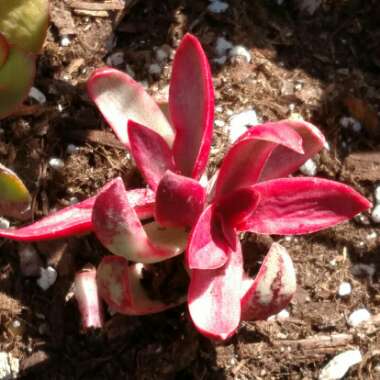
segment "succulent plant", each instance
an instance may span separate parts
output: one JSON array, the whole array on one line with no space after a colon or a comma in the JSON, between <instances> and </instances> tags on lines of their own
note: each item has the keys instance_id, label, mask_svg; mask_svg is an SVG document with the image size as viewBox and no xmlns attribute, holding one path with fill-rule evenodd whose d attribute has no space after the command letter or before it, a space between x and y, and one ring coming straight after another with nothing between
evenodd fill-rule
<instances>
[{"instance_id":1,"label":"succulent plant","mask_svg":"<svg viewBox=\"0 0 380 380\"><path fill-rule=\"evenodd\" d=\"M96 196L57 212L29 226L0 232L0 236L20 240L34 240L61 237L81 232L94 232L101 243L113 254L103 258L97 270L97 284L100 295L113 309L121 313L137 315L159 312L187 300L191 318L200 332L214 339L227 339L236 331L241 320L264 319L286 307L296 290L295 270L286 249L276 242L272 245L263 262L257 275L253 279L244 273L240 236L241 232L276 235L295 235L315 232L348 220L358 213L370 207L370 203L353 189L341 183L314 177L291 177L303 163L324 147L325 140L321 132L312 124L302 121L285 120L252 126L230 148L222 162L219 171L206 187L200 181L205 171L211 146L214 106L214 99L210 68L205 54L199 41L188 33L183 39L175 55L168 99L168 114L128 75L110 68L98 69L91 77L88 84L89 93L118 137L130 151L150 189L126 190L122 180L118 177L102 188ZM185 252L184 264L190 276L189 294L169 304L150 298L141 281L145 265L166 260ZM92 290L87 297L94 297Z\"/></svg>"}]
</instances>

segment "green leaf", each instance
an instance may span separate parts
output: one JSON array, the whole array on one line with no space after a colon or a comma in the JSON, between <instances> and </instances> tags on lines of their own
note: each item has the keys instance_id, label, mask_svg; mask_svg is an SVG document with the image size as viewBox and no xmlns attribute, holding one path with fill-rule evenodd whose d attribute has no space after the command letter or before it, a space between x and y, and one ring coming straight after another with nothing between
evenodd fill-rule
<instances>
[{"instance_id":1,"label":"green leaf","mask_svg":"<svg viewBox=\"0 0 380 380\"><path fill-rule=\"evenodd\" d=\"M35 72L35 60L34 55L25 53L14 48L9 49L9 55L7 61L0 69L0 119L10 114L14 111L27 95L33 81Z\"/></svg>"},{"instance_id":2,"label":"green leaf","mask_svg":"<svg viewBox=\"0 0 380 380\"><path fill-rule=\"evenodd\" d=\"M26 187L20 178L12 171L1 164L0 165L0 215L12 217L20 219L24 219L28 217L31 200L30 194Z\"/></svg>"},{"instance_id":3,"label":"green leaf","mask_svg":"<svg viewBox=\"0 0 380 380\"><path fill-rule=\"evenodd\" d=\"M49 14L48 0L0 0L0 30L7 38L11 44L16 46L23 50L38 53L42 46L45 38L48 25L48 12Z\"/></svg>"},{"instance_id":4,"label":"green leaf","mask_svg":"<svg viewBox=\"0 0 380 380\"><path fill-rule=\"evenodd\" d=\"M0 33L0 68L3 66L6 61L8 57L9 51L9 46L7 41L5 37Z\"/></svg>"}]
</instances>

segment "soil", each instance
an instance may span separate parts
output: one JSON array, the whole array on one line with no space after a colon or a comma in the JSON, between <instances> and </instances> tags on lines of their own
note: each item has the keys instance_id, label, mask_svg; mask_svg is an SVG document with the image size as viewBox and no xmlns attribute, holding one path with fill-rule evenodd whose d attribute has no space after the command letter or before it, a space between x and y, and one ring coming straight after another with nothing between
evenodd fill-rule
<instances>
[{"instance_id":1,"label":"soil","mask_svg":"<svg viewBox=\"0 0 380 380\"><path fill-rule=\"evenodd\" d=\"M216 96L216 120L227 122L231 114L253 107L262 121L284 119L295 113L318 125L327 137L330 147L317 156L318 176L342 181L354 187L372 200L374 188L380 180L380 131L378 117L380 109L380 10L376 0L325 0L312 17L299 12L293 1L286 1L280 6L274 1L228 0L229 7L225 13L215 14L206 11L208 1L127 1L124 10L118 1L94 2L98 7L86 7L78 1L52 0L51 5L51 22L46 43L39 59L35 84L47 97L46 104L39 104L30 99L14 116L1 121L0 162L17 170L33 194L33 218L37 219L70 203L73 197L85 199L112 178L121 175L130 189L144 185L130 158L117 141L85 93L86 80L94 68L103 66L113 53L123 52L125 60L116 67L133 71L137 80L147 80L148 91L158 96L165 91L170 74L171 58L160 75L149 74L148 66L155 61L154 48L175 49L180 38L189 30L201 40L211 62ZM76 303L71 294L74 272L88 262L97 264L105 251L92 235L35 245L45 263L58 269L58 281L47 291L40 290L34 279L21 276L16 242L0 241L0 351L5 351L20 359L22 377L29 379L317 379L322 367L336 354L353 347L359 348L364 356L362 363L348 371L347 379L380 379L380 282L380 239L378 226L365 216L326 231L306 236L274 238L288 248L297 268L298 290L288 309L290 316L286 319L243 323L237 334L226 343L214 343L199 335L193 327L184 305L156 315L135 317L107 314L104 331L82 332ZM147 274L147 284L153 297L174 297L167 289L186 287L185 273L178 279L177 262L156 268L152 273L174 274L160 281ZM220 66L215 61L215 40L220 36L248 48L252 56L251 63L237 57ZM216 126L209 175L214 172L228 146L226 128ZM347 318L351 312L364 306L376 319L357 328L349 328ZM251 251L259 260L265 253L269 242L245 235L244 246L246 257ZM341 126L339 119L344 116L354 116L364 127L358 132ZM354 291L347 297L337 297L337 290L342 280L350 282ZM62 170L54 170L47 164L50 157L59 157L66 163ZM67 154L66 148L70 142L80 147L74 154ZM60 41L67 34L71 40L69 46L61 46Z\"/></svg>"}]
</instances>

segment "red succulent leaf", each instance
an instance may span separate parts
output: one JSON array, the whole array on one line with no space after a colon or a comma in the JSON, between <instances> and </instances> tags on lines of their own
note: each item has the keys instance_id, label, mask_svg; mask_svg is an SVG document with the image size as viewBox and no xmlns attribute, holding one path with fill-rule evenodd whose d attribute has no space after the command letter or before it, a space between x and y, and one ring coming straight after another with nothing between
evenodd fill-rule
<instances>
[{"instance_id":1,"label":"red succulent leaf","mask_svg":"<svg viewBox=\"0 0 380 380\"><path fill-rule=\"evenodd\" d=\"M255 279L246 278L243 283L243 294L241 300L241 320L262 320L267 318L272 315L277 313L286 307L292 298L296 290L296 275L292 261L285 248L274 242L265 258Z\"/></svg>"},{"instance_id":2,"label":"red succulent leaf","mask_svg":"<svg viewBox=\"0 0 380 380\"><path fill-rule=\"evenodd\" d=\"M260 201L254 213L238 226L239 231L250 231L263 234L278 234L285 235L310 233L333 226L349 219L372 206L370 202L350 187L341 183L316 177L297 177L280 179L262 182L251 187L260 194Z\"/></svg>"},{"instance_id":3,"label":"red succulent leaf","mask_svg":"<svg viewBox=\"0 0 380 380\"><path fill-rule=\"evenodd\" d=\"M107 256L102 259L97 271L97 282L100 295L115 311L123 314L134 315L142 315L160 312L184 302L187 297L182 297L176 303L168 304L150 299L142 285L143 271L144 265L140 263L129 263L125 258L118 256Z\"/></svg>"},{"instance_id":4,"label":"red succulent leaf","mask_svg":"<svg viewBox=\"0 0 380 380\"><path fill-rule=\"evenodd\" d=\"M82 320L82 324L85 329L92 328L101 328L103 324L103 311L98 292L96 280L96 269L92 265L88 265L75 274L75 289L74 291L76 300L77 300Z\"/></svg>"},{"instance_id":5,"label":"red succulent leaf","mask_svg":"<svg viewBox=\"0 0 380 380\"><path fill-rule=\"evenodd\" d=\"M143 226L140 221L137 214L129 202L126 190L121 179L116 179L111 185L97 196L93 207L92 218L93 228L96 235L103 245L113 253L124 257L130 260L138 262L151 263L162 261L182 253L185 246L187 234L181 229L166 229L153 222Z\"/></svg>"},{"instance_id":6,"label":"red succulent leaf","mask_svg":"<svg viewBox=\"0 0 380 380\"><path fill-rule=\"evenodd\" d=\"M217 269L203 270L195 269L191 271L191 280L188 293L188 304L190 315L195 326L201 333L213 339L217 339L224 340L230 337L236 330L240 322L241 308L240 300L241 296L241 286L243 274L243 261L240 243L237 239L236 246L236 250L228 254L228 259L223 266Z\"/></svg>"},{"instance_id":7,"label":"red succulent leaf","mask_svg":"<svg viewBox=\"0 0 380 380\"><path fill-rule=\"evenodd\" d=\"M302 154L283 146L279 145L274 149L267 161L259 179L260 182L281 177L286 177L294 172L307 160L316 154L326 145L326 141L323 135L318 128L308 122L302 121L283 120L272 124L276 124L278 129L285 125L295 130L302 138L303 149L304 153Z\"/></svg>"},{"instance_id":8,"label":"red succulent leaf","mask_svg":"<svg viewBox=\"0 0 380 380\"><path fill-rule=\"evenodd\" d=\"M201 213L203 209L206 197L206 191L196 180L176 174L168 170L160 182L156 192L156 203L155 218L160 225L165 226L192 227Z\"/></svg>"},{"instance_id":9,"label":"red succulent leaf","mask_svg":"<svg viewBox=\"0 0 380 380\"><path fill-rule=\"evenodd\" d=\"M242 188L228 194L220 199L217 203L216 209L223 217L224 222L234 227L235 227L241 223L252 214L256 207L259 201L259 194L251 188Z\"/></svg>"},{"instance_id":10,"label":"red succulent leaf","mask_svg":"<svg viewBox=\"0 0 380 380\"><path fill-rule=\"evenodd\" d=\"M92 210L97 196L93 196L83 201L53 213L30 225L16 229L0 229L0 237L7 238L19 241L34 241L61 238L77 234L89 232L93 231L92 219ZM127 192L128 201L135 211L139 218L144 219L152 216L154 208L154 193L147 189L135 189ZM102 192L119 179L115 179L104 186L101 190Z\"/></svg>"},{"instance_id":11,"label":"red succulent leaf","mask_svg":"<svg viewBox=\"0 0 380 380\"><path fill-rule=\"evenodd\" d=\"M87 83L87 87L90 98L95 102L104 117L122 143L129 147L129 140L127 130L127 125L129 120L133 120L154 130L158 133L170 144L173 142L173 131L168 121L157 104L146 92L142 86L125 73L109 67L104 67L94 71Z\"/></svg>"},{"instance_id":12,"label":"red succulent leaf","mask_svg":"<svg viewBox=\"0 0 380 380\"><path fill-rule=\"evenodd\" d=\"M198 39L190 34L186 34L177 50L174 59L169 91L169 108L172 122L176 132L173 148L174 159L177 167L183 175L197 179L200 178L206 166L211 144L214 112L214 97L211 73L207 58Z\"/></svg>"},{"instance_id":13,"label":"red succulent leaf","mask_svg":"<svg viewBox=\"0 0 380 380\"><path fill-rule=\"evenodd\" d=\"M0 69L6 61L8 57L9 53L9 46L6 38L0 32Z\"/></svg>"},{"instance_id":14,"label":"red succulent leaf","mask_svg":"<svg viewBox=\"0 0 380 380\"><path fill-rule=\"evenodd\" d=\"M129 119L128 126L128 131L131 153L137 165L149 186L155 191L156 191L158 184L166 171L169 170L175 170L171 149L163 137L156 132Z\"/></svg>"},{"instance_id":15,"label":"red succulent leaf","mask_svg":"<svg viewBox=\"0 0 380 380\"><path fill-rule=\"evenodd\" d=\"M294 129L282 124L280 129L275 123L268 123L259 125L252 127L239 138L227 153L222 163L215 187L215 198L217 199L239 188L247 187L256 183L267 160L272 152L278 145L282 145L301 154L303 153L302 146L302 140L300 136Z\"/></svg>"},{"instance_id":16,"label":"red succulent leaf","mask_svg":"<svg viewBox=\"0 0 380 380\"><path fill-rule=\"evenodd\" d=\"M214 212L214 206L210 204L203 212L198 219L197 223L194 227L191 233L186 251L186 258L187 266L191 269L199 269L203 270L220 268L225 264L228 259L228 255L230 251L231 234L224 230L224 227L221 222L220 214ZM234 236L234 240L236 240L236 234L232 229L232 233ZM226 226L228 229L229 225Z\"/></svg>"}]
</instances>

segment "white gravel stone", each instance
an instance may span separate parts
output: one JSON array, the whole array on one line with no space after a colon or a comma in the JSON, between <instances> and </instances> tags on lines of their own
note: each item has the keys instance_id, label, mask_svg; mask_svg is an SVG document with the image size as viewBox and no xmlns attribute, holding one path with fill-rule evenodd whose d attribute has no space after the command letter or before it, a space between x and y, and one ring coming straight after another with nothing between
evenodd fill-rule
<instances>
[{"instance_id":1,"label":"white gravel stone","mask_svg":"<svg viewBox=\"0 0 380 380\"><path fill-rule=\"evenodd\" d=\"M229 50L233 48L233 44L229 41L227 40L223 37L218 37L216 41L215 51L218 57L221 57L225 55Z\"/></svg>"},{"instance_id":2,"label":"white gravel stone","mask_svg":"<svg viewBox=\"0 0 380 380\"><path fill-rule=\"evenodd\" d=\"M347 320L348 324L352 327L356 327L363 323L368 321L371 319L371 315L367 309L363 308L359 309L358 309L351 313Z\"/></svg>"},{"instance_id":3,"label":"white gravel stone","mask_svg":"<svg viewBox=\"0 0 380 380\"><path fill-rule=\"evenodd\" d=\"M301 173L307 176L315 176L317 172L317 166L315 162L312 159L308 159L299 169Z\"/></svg>"},{"instance_id":4,"label":"white gravel stone","mask_svg":"<svg viewBox=\"0 0 380 380\"><path fill-rule=\"evenodd\" d=\"M73 144L68 144L67 148L66 149L66 153L70 155L71 154L78 152L80 148L77 146Z\"/></svg>"},{"instance_id":5,"label":"white gravel stone","mask_svg":"<svg viewBox=\"0 0 380 380\"><path fill-rule=\"evenodd\" d=\"M278 313L269 317L267 320L270 321L276 321L288 319L290 315L288 311L285 308Z\"/></svg>"},{"instance_id":6,"label":"white gravel stone","mask_svg":"<svg viewBox=\"0 0 380 380\"><path fill-rule=\"evenodd\" d=\"M380 185L378 185L375 187L374 194L375 202L380 204Z\"/></svg>"},{"instance_id":7,"label":"white gravel stone","mask_svg":"<svg viewBox=\"0 0 380 380\"><path fill-rule=\"evenodd\" d=\"M118 66L123 64L124 62L124 53L122 52L116 52L112 54L107 58L106 63L110 66Z\"/></svg>"},{"instance_id":8,"label":"white gravel stone","mask_svg":"<svg viewBox=\"0 0 380 380\"><path fill-rule=\"evenodd\" d=\"M161 73L161 69L162 70L160 65L156 63L149 65L148 70L150 74L155 75L159 75Z\"/></svg>"},{"instance_id":9,"label":"white gravel stone","mask_svg":"<svg viewBox=\"0 0 380 380\"><path fill-rule=\"evenodd\" d=\"M249 110L233 115L230 119L228 125L229 141L232 143L236 141L243 133L247 131L248 126L252 126L258 124L257 113L253 110Z\"/></svg>"},{"instance_id":10,"label":"white gravel stone","mask_svg":"<svg viewBox=\"0 0 380 380\"><path fill-rule=\"evenodd\" d=\"M354 120L352 117L348 117L344 116L340 118L339 122L342 127L347 128L355 122L355 118Z\"/></svg>"},{"instance_id":11,"label":"white gravel stone","mask_svg":"<svg viewBox=\"0 0 380 380\"><path fill-rule=\"evenodd\" d=\"M238 46L235 46L230 50L229 55L231 57L239 56L244 57L247 63L250 63L252 58L251 55L251 54L247 48L241 45L236 45Z\"/></svg>"},{"instance_id":12,"label":"white gravel stone","mask_svg":"<svg viewBox=\"0 0 380 380\"><path fill-rule=\"evenodd\" d=\"M46 97L40 90L35 87L32 87L29 92L29 94L28 96L32 98L38 102L38 103L42 104L46 103Z\"/></svg>"},{"instance_id":13,"label":"white gravel stone","mask_svg":"<svg viewBox=\"0 0 380 380\"><path fill-rule=\"evenodd\" d=\"M48 163L51 168L55 170L58 170L63 168L64 166L64 161L62 159L54 157L53 157L49 159Z\"/></svg>"},{"instance_id":14,"label":"white gravel stone","mask_svg":"<svg viewBox=\"0 0 380 380\"><path fill-rule=\"evenodd\" d=\"M350 283L348 282L342 282L339 286L338 291L338 295L341 297L345 297L351 294L352 290L352 287Z\"/></svg>"},{"instance_id":15,"label":"white gravel stone","mask_svg":"<svg viewBox=\"0 0 380 380\"><path fill-rule=\"evenodd\" d=\"M60 39L60 44L62 47L66 47L70 45L71 43L71 39L67 36L62 36L61 41Z\"/></svg>"},{"instance_id":16,"label":"white gravel stone","mask_svg":"<svg viewBox=\"0 0 380 380\"><path fill-rule=\"evenodd\" d=\"M161 48L158 48L155 53L155 54L157 61L161 62L167 60L168 58L168 52Z\"/></svg>"},{"instance_id":17,"label":"white gravel stone","mask_svg":"<svg viewBox=\"0 0 380 380\"><path fill-rule=\"evenodd\" d=\"M342 379L349 369L353 366L361 362L362 360L362 355L359 349L352 349L354 350L349 350L339 354L329 361L328 364L321 370L318 380L337 380Z\"/></svg>"},{"instance_id":18,"label":"white gravel stone","mask_svg":"<svg viewBox=\"0 0 380 380\"><path fill-rule=\"evenodd\" d=\"M371 214L371 218L374 223L380 223L380 204L377 204L372 210Z\"/></svg>"},{"instance_id":19,"label":"white gravel stone","mask_svg":"<svg viewBox=\"0 0 380 380\"><path fill-rule=\"evenodd\" d=\"M226 11L228 9L229 5L228 3L220 1L214 1L208 6L208 10L213 13L222 13Z\"/></svg>"},{"instance_id":20,"label":"white gravel stone","mask_svg":"<svg viewBox=\"0 0 380 380\"><path fill-rule=\"evenodd\" d=\"M56 271L53 267L49 266L45 269L46 268L40 268L40 276L37 280L37 284L41 287L40 288L46 291L49 288L54 284L57 278L57 273Z\"/></svg>"},{"instance_id":21,"label":"white gravel stone","mask_svg":"<svg viewBox=\"0 0 380 380\"><path fill-rule=\"evenodd\" d=\"M216 119L214 123L216 127L219 127L220 128L225 126L225 122L223 120L217 119Z\"/></svg>"},{"instance_id":22,"label":"white gravel stone","mask_svg":"<svg viewBox=\"0 0 380 380\"><path fill-rule=\"evenodd\" d=\"M9 353L5 352L0 352L0 380L7 380L16 379L18 378L19 370L19 359L14 357Z\"/></svg>"},{"instance_id":23,"label":"white gravel stone","mask_svg":"<svg viewBox=\"0 0 380 380\"><path fill-rule=\"evenodd\" d=\"M0 228L2 229L6 229L10 227L10 221L7 219L3 217L0 217Z\"/></svg>"}]
</instances>

